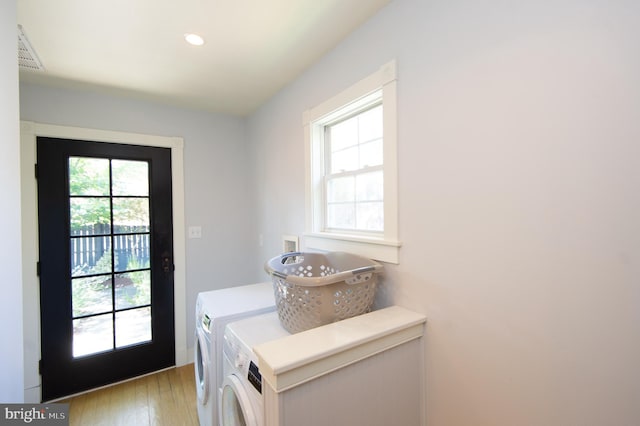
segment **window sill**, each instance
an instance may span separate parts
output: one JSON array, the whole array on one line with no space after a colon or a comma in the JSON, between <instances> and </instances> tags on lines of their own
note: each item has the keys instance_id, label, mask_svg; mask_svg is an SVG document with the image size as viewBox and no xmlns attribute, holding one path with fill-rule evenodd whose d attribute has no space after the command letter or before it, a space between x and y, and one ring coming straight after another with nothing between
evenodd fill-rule
<instances>
[{"instance_id":1,"label":"window sill","mask_svg":"<svg viewBox=\"0 0 640 426\"><path fill-rule=\"evenodd\" d=\"M352 253L375 260L394 264L398 264L400 242L375 238L357 237L349 235L322 233L317 232L315 233L304 233L304 247L309 248L330 251L342 251Z\"/></svg>"}]
</instances>

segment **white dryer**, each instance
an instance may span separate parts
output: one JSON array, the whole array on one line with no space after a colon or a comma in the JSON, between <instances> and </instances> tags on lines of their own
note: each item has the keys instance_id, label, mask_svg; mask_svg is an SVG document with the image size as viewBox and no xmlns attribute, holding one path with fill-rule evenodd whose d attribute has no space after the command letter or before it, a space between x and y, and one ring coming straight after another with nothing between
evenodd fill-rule
<instances>
[{"instance_id":1,"label":"white dryer","mask_svg":"<svg viewBox=\"0 0 640 426\"><path fill-rule=\"evenodd\" d=\"M264 426L262 387L262 377L258 367L258 362L252 348L257 345L291 335L281 325L277 312L266 313L228 324L224 333L223 366L223 373L224 377L220 391L219 414L220 418L219 422L220 426Z\"/></svg>"},{"instance_id":2,"label":"white dryer","mask_svg":"<svg viewBox=\"0 0 640 426\"><path fill-rule=\"evenodd\" d=\"M218 389L222 386L223 372L223 336L226 324L254 315L262 314L275 310L275 303L272 282L261 283L199 293L196 300L195 337L195 345L194 356L198 417L201 426L216 426L218 419Z\"/></svg>"}]
</instances>

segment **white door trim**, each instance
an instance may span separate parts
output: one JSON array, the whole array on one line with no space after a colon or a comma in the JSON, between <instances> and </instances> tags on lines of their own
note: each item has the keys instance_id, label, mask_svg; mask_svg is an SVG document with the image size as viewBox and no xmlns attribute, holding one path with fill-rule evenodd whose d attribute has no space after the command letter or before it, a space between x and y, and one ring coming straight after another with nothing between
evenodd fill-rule
<instances>
[{"instance_id":1,"label":"white door trim","mask_svg":"<svg viewBox=\"0 0 640 426\"><path fill-rule=\"evenodd\" d=\"M25 403L39 403L41 394L38 367L41 352L40 341L40 320L39 287L36 266L38 259L37 184L35 177L36 151L36 140L38 136L129 144L170 148L172 165L173 228L175 273L174 277L176 366L188 364L186 325L186 254L184 199L184 140L180 137L169 137L45 124L21 120L21 183L23 299L25 390Z\"/></svg>"}]
</instances>

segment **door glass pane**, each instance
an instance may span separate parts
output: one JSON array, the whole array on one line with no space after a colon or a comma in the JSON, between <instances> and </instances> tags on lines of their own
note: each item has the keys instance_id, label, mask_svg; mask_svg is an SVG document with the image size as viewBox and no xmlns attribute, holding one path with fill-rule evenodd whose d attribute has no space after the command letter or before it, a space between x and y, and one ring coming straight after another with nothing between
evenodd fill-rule
<instances>
[{"instance_id":1,"label":"door glass pane","mask_svg":"<svg viewBox=\"0 0 640 426\"><path fill-rule=\"evenodd\" d=\"M112 188L114 196L149 196L148 167L148 163L144 161L114 160L112 162L112 177L113 181Z\"/></svg>"},{"instance_id":2,"label":"door glass pane","mask_svg":"<svg viewBox=\"0 0 640 426\"><path fill-rule=\"evenodd\" d=\"M73 356L76 357L113 349L113 317L110 312L109 314L101 315L73 320Z\"/></svg>"},{"instance_id":3,"label":"door glass pane","mask_svg":"<svg viewBox=\"0 0 640 426\"><path fill-rule=\"evenodd\" d=\"M115 160L80 157L70 157L69 162L71 267L72 275L73 351L75 357L110 350L117 348L151 340L151 317L150 228L148 163L143 161Z\"/></svg>"},{"instance_id":4,"label":"door glass pane","mask_svg":"<svg viewBox=\"0 0 640 426\"><path fill-rule=\"evenodd\" d=\"M116 284L115 292L116 296L116 309L125 309L138 306L147 305L151 304L150 295L151 283L150 270L141 271L118 274L115 276Z\"/></svg>"},{"instance_id":5,"label":"door glass pane","mask_svg":"<svg viewBox=\"0 0 640 426\"><path fill-rule=\"evenodd\" d=\"M149 198L119 198L113 197L113 222L114 234L138 232L149 232L150 228L149 223Z\"/></svg>"},{"instance_id":6,"label":"door glass pane","mask_svg":"<svg viewBox=\"0 0 640 426\"><path fill-rule=\"evenodd\" d=\"M76 237L70 239L71 249L71 265L72 277L76 277L97 274L108 273L112 271L111 258L111 241L110 237Z\"/></svg>"},{"instance_id":7,"label":"door glass pane","mask_svg":"<svg viewBox=\"0 0 640 426\"><path fill-rule=\"evenodd\" d=\"M116 272L120 272L139 269L149 268L150 263L149 234L135 234L133 235L114 235L114 251L116 258L114 265Z\"/></svg>"},{"instance_id":8,"label":"door glass pane","mask_svg":"<svg viewBox=\"0 0 640 426\"><path fill-rule=\"evenodd\" d=\"M112 296L112 284L111 275L102 275L93 277L72 279L72 308L74 317L82 316L99 313L110 312L113 310Z\"/></svg>"},{"instance_id":9,"label":"door glass pane","mask_svg":"<svg viewBox=\"0 0 640 426\"><path fill-rule=\"evenodd\" d=\"M111 230L110 227L111 220L110 213L110 199L104 197L100 198L92 197L82 198L72 197L70 200L70 227L72 236L109 234Z\"/></svg>"},{"instance_id":10,"label":"door glass pane","mask_svg":"<svg viewBox=\"0 0 640 426\"><path fill-rule=\"evenodd\" d=\"M151 307L144 307L146 308L134 309L116 313L116 347L120 347L151 341Z\"/></svg>"},{"instance_id":11,"label":"door glass pane","mask_svg":"<svg viewBox=\"0 0 640 426\"><path fill-rule=\"evenodd\" d=\"M81 157L70 157L68 162L69 166L69 192L71 196L86 195L98 195L107 196L110 194L109 187L109 159L104 159Z\"/></svg>"}]
</instances>

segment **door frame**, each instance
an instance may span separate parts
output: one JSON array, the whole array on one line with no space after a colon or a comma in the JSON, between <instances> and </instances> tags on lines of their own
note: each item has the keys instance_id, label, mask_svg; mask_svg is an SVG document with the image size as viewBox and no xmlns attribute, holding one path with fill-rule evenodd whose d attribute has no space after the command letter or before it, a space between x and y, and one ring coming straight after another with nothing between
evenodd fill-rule
<instances>
[{"instance_id":1,"label":"door frame","mask_svg":"<svg viewBox=\"0 0 640 426\"><path fill-rule=\"evenodd\" d=\"M21 121L21 187L22 237L23 317L25 383L25 403L39 403L41 396L41 377L39 373L39 361L41 357L40 328L39 280L36 269L38 253L37 182L35 178L36 150L36 140L38 136L46 137L150 146L167 148L171 148L172 174L172 191L174 258L175 269L174 274L175 342L176 366L188 364L186 318L186 245L184 199L184 142L182 137L170 137L46 124L29 121Z\"/></svg>"}]
</instances>

